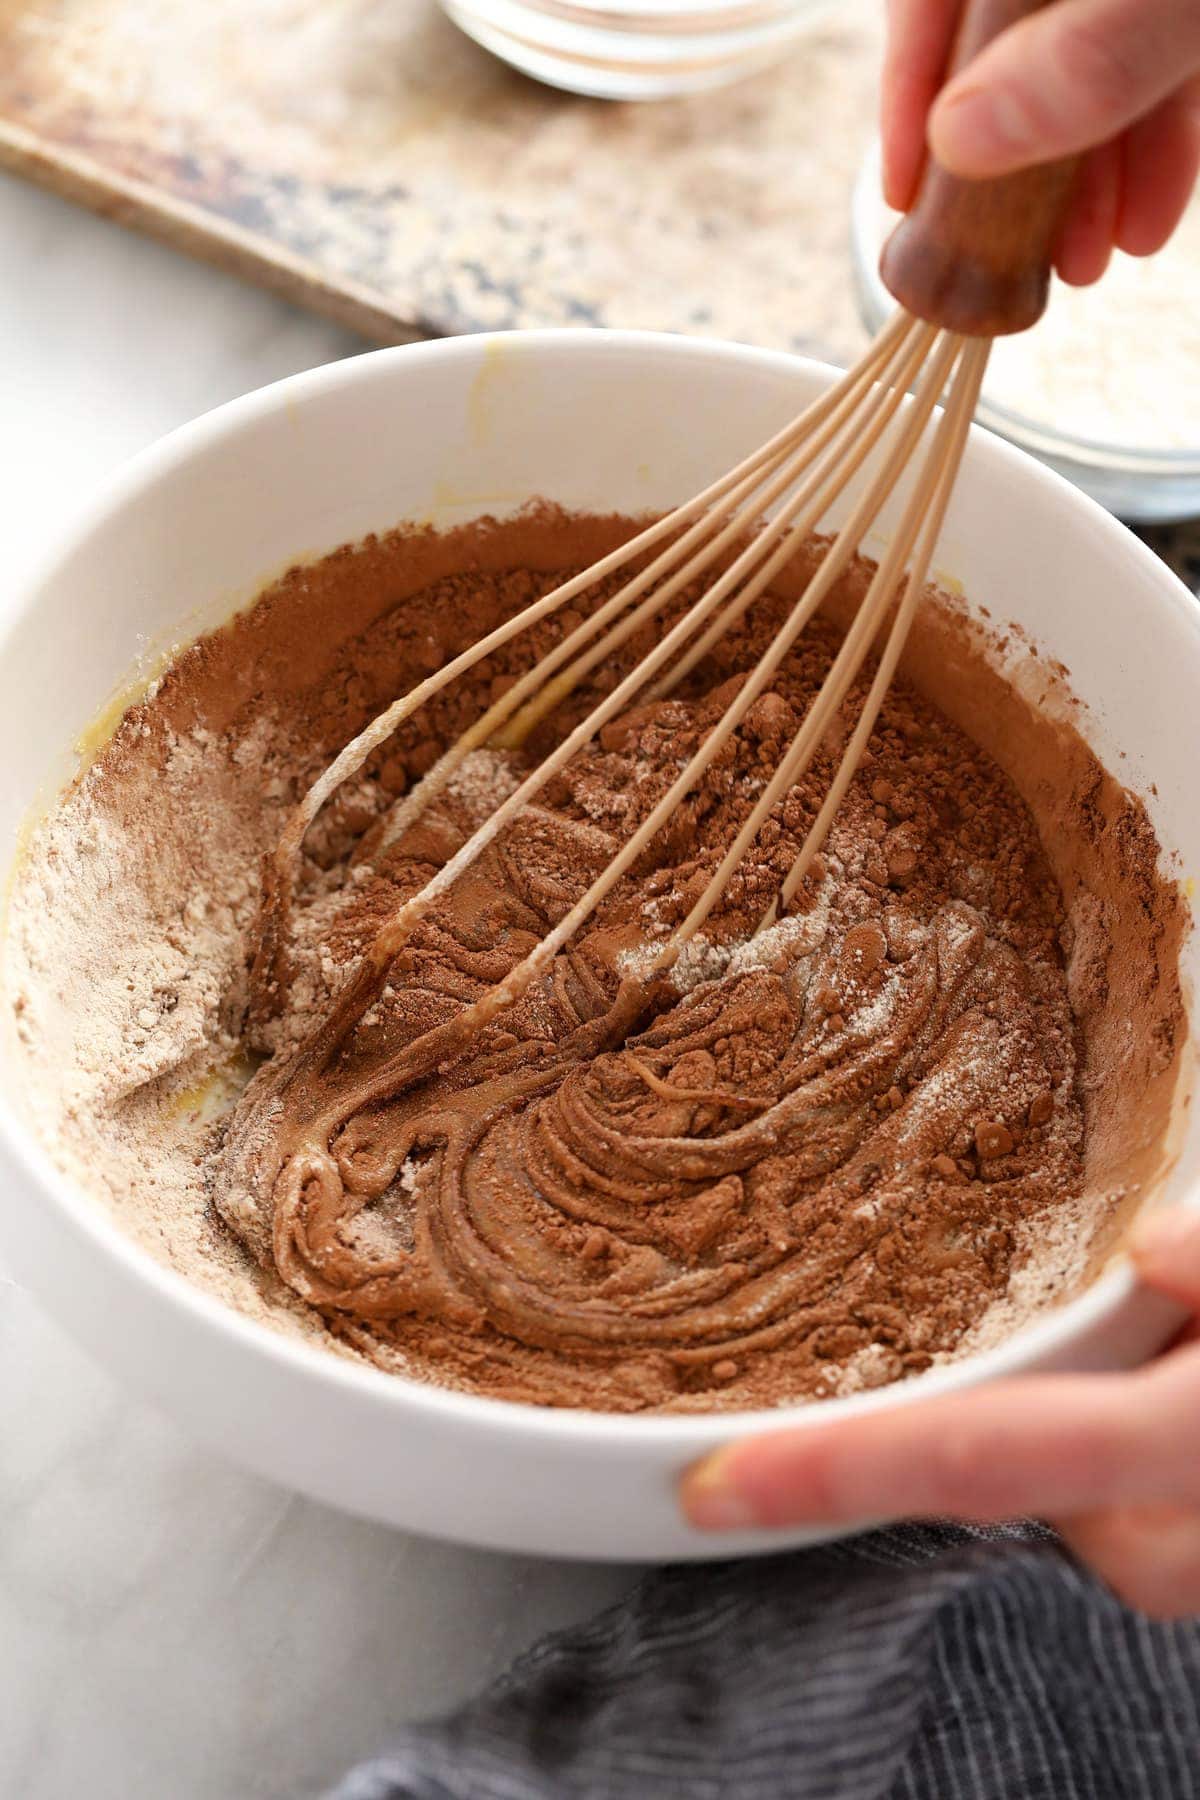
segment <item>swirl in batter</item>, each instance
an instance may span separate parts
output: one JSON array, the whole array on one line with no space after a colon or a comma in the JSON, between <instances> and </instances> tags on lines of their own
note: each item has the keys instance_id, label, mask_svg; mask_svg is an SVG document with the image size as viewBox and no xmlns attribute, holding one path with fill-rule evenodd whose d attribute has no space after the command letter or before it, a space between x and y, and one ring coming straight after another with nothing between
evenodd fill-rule
<instances>
[{"instance_id":1,"label":"swirl in batter","mask_svg":"<svg viewBox=\"0 0 1200 1800\"><path fill-rule=\"evenodd\" d=\"M223 1219L343 1336L382 1364L510 1399L621 1410L767 1404L891 1381L951 1351L1007 1286L1026 1227L1082 1187L1082 1119L1076 1092L1076 1037L1064 973L1061 900L1023 802L987 756L910 689L895 689L825 849L790 918L754 937L829 782L831 745L773 814L721 906L669 981L642 982L645 951L681 919L749 811L822 676L838 640L819 623L749 715L724 759L592 921L519 1004L465 1040L453 1024L464 1006L500 980L564 914L646 814L719 713L772 621L770 604L745 642L699 672L686 695L618 719L481 858L378 978L361 959L378 926L446 860L522 773L516 754L479 751L419 823L392 839L386 814L331 858L300 898L287 966L253 993L247 1039L267 1057L230 1122L215 1163L214 1196Z\"/></svg>"}]
</instances>

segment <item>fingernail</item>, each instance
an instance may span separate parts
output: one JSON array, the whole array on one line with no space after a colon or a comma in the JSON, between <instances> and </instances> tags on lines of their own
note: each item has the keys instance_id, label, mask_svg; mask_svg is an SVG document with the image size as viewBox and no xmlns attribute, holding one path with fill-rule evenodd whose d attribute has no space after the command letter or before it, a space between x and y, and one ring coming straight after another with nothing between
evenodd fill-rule
<instances>
[{"instance_id":1,"label":"fingernail","mask_svg":"<svg viewBox=\"0 0 1200 1800\"><path fill-rule=\"evenodd\" d=\"M1192 1253L1200 1243L1200 1215L1178 1208L1148 1213L1137 1221L1131 1236L1130 1248L1135 1255L1165 1262L1177 1256Z\"/></svg>"},{"instance_id":2,"label":"fingernail","mask_svg":"<svg viewBox=\"0 0 1200 1800\"><path fill-rule=\"evenodd\" d=\"M681 1494L683 1509L690 1523L702 1529L719 1531L751 1528L761 1523L746 1499L730 1480L725 1453L718 1451L686 1474L682 1483Z\"/></svg>"},{"instance_id":3,"label":"fingernail","mask_svg":"<svg viewBox=\"0 0 1200 1800\"><path fill-rule=\"evenodd\" d=\"M931 122L932 147L939 161L965 174L990 173L994 164L1008 162L1036 148L1038 139L1035 123L1019 93L1003 87L985 89L966 87L948 92L936 106Z\"/></svg>"}]
</instances>

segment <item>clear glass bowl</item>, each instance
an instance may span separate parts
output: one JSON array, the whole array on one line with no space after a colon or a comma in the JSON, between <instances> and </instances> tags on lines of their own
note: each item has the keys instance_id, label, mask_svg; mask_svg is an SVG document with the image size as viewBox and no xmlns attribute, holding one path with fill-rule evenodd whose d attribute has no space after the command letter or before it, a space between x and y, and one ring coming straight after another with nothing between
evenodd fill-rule
<instances>
[{"instance_id":1,"label":"clear glass bowl","mask_svg":"<svg viewBox=\"0 0 1200 1800\"><path fill-rule=\"evenodd\" d=\"M1120 518L1145 523L1174 521L1200 515L1200 446L1154 448L1144 444L1107 441L1069 431L1049 417L1040 418L1006 405L996 395L1002 388L1001 349L992 364L977 414L979 421L1061 473ZM854 270L864 322L873 334L896 307L878 273L879 252L894 219L882 200L879 145L870 151L858 178L853 202L852 239ZM1192 334L1194 353L1200 353L1200 341L1191 322L1200 293L1190 310L1179 318L1179 378L1181 394L1191 379L1190 395L1200 399L1200 362L1187 358L1185 332ZM1139 345L1125 334L1114 350L1136 378ZM1153 265L1147 265L1147 278L1153 281Z\"/></svg>"},{"instance_id":2,"label":"clear glass bowl","mask_svg":"<svg viewBox=\"0 0 1200 1800\"><path fill-rule=\"evenodd\" d=\"M588 96L622 100L666 98L725 85L766 66L830 4L830 0L440 0L445 12L467 35L517 69L545 83Z\"/></svg>"}]
</instances>

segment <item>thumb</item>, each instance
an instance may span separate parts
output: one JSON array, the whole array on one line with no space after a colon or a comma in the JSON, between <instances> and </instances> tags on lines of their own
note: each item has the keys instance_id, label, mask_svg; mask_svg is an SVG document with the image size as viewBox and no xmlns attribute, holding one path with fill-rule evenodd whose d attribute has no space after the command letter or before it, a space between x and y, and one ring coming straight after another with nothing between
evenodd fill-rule
<instances>
[{"instance_id":1,"label":"thumb","mask_svg":"<svg viewBox=\"0 0 1200 1800\"><path fill-rule=\"evenodd\" d=\"M929 139L932 152L950 171L966 177L987 177L1075 154L1115 137L1178 88L1200 67L1200 3L1196 0L1057 0L997 36L942 92L930 115Z\"/></svg>"},{"instance_id":2,"label":"thumb","mask_svg":"<svg viewBox=\"0 0 1200 1800\"><path fill-rule=\"evenodd\" d=\"M1200 1210L1174 1209L1149 1212L1135 1226L1129 1246L1130 1253L1139 1274L1148 1285L1200 1313Z\"/></svg>"}]
</instances>

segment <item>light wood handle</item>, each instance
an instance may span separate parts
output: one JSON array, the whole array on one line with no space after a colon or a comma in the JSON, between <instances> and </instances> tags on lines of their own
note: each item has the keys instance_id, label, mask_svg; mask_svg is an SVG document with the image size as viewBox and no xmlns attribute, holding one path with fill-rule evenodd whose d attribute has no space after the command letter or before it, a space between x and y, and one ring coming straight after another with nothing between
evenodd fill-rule
<instances>
[{"instance_id":1,"label":"light wood handle","mask_svg":"<svg viewBox=\"0 0 1200 1800\"><path fill-rule=\"evenodd\" d=\"M930 156L912 209L898 224L884 248L880 268L883 281L900 304L920 318L970 336L991 337L1020 332L1035 323L1045 309L1053 258L1076 167L1073 158L994 179L970 180L951 175ZM947 72L947 80L1003 30L1055 0L968 0Z\"/></svg>"}]
</instances>

